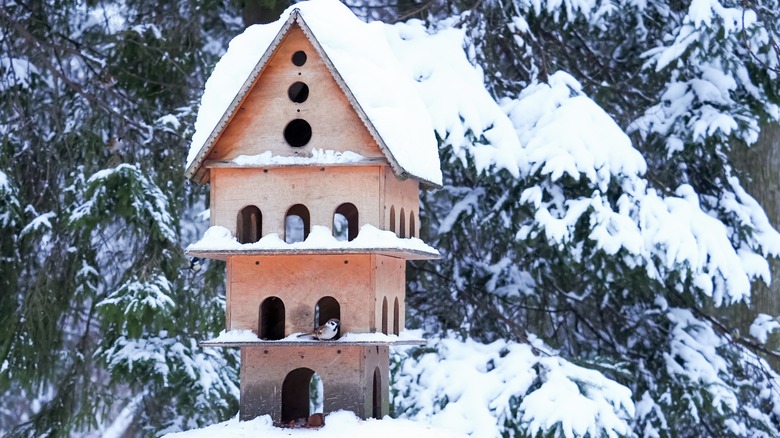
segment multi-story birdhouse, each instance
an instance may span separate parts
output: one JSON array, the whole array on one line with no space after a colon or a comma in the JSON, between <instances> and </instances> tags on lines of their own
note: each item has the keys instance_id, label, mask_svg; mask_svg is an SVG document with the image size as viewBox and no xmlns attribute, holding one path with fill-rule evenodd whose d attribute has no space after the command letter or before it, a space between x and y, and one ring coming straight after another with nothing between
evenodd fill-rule
<instances>
[{"instance_id":1,"label":"multi-story birdhouse","mask_svg":"<svg viewBox=\"0 0 780 438\"><path fill-rule=\"evenodd\" d=\"M388 413L389 346L422 342L404 336L406 260L438 258L438 252L419 240L419 189L441 185L436 139L410 74L401 68L385 38L381 23L363 24L344 6L332 0L301 3L278 23L251 27L233 41L206 85L185 174L195 182L210 185L210 227L201 240L188 248L189 255L227 261L226 332L203 345L241 348L240 419L247 420L266 413L283 425L310 416L309 384L316 372L324 390L324 413L346 408L359 416L380 418ZM339 332L331 340L305 334L333 319L340 320Z\"/></svg>"}]
</instances>

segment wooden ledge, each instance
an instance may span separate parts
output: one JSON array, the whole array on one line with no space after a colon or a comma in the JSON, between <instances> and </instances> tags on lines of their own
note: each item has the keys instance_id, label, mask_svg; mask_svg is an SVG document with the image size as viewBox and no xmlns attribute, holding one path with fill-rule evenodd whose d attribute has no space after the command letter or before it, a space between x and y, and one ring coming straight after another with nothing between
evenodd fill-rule
<instances>
[{"instance_id":1,"label":"wooden ledge","mask_svg":"<svg viewBox=\"0 0 780 438\"><path fill-rule=\"evenodd\" d=\"M234 341L228 341L224 342L207 340L199 342L199 345L203 347L329 347L352 346L423 346L427 344L427 341L423 339L399 339L399 340L365 341L356 341L342 340L330 341L308 340L282 340Z\"/></svg>"},{"instance_id":2,"label":"wooden ledge","mask_svg":"<svg viewBox=\"0 0 780 438\"><path fill-rule=\"evenodd\" d=\"M233 249L229 250L207 249L184 250L188 256L220 260L224 261L231 256L240 256L253 255L257 256L280 255L340 255L363 254L377 254L407 260L437 260L441 258L441 255L419 250L394 248L299 248L281 249L278 248L274 249Z\"/></svg>"},{"instance_id":3,"label":"wooden ledge","mask_svg":"<svg viewBox=\"0 0 780 438\"><path fill-rule=\"evenodd\" d=\"M388 165L387 159L382 158L367 158L363 160L348 162L321 162L283 163L242 164L239 164L232 160L207 160L203 165L204 168L237 168L258 169L285 168L294 167L298 168L307 167L344 167L367 166L373 166ZM290 156L292 158L310 159L309 157L301 156L302 157Z\"/></svg>"}]
</instances>

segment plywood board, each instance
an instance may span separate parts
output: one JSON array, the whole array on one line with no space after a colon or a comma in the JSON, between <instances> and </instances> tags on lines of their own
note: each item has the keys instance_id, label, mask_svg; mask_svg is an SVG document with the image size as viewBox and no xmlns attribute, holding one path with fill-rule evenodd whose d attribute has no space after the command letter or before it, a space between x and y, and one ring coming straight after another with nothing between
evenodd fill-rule
<instances>
[{"instance_id":1,"label":"plywood board","mask_svg":"<svg viewBox=\"0 0 780 438\"><path fill-rule=\"evenodd\" d=\"M331 228L335 211L342 203L350 202L358 209L359 225L380 223L379 210L379 192L380 166L354 167L320 167L280 168L226 168L212 169L211 199L214 199L211 212L212 225L223 226L235 234L239 210L249 205L257 206L262 213L263 235L276 233L283 239L285 216L290 207L296 204L303 204L309 211L312 226L319 225Z\"/></svg>"},{"instance_id":2,"label":"plywood board","mask_svg":"<svg viewBox=\"0 0 780 438\"><path fill-rule=\"evenodd\" d=\"M299 27L294 25L269 61L245 99L208 156L208 160L227 160L242 155L252 155L270 151L275 155L293 156L310 154L312 148L340 151L352 151L369 158L385 158L383 154L335 81L324 63ZM311 139L305 146L298 148L290 147L283 134L286 125L291 121L299 118L306 120L311 126ZM288 89L296 82L304 82L309 89L308 97L304 102L296 103L289 98ZM298 51L304 51L308 57L304 65L296 66L292 61L292 54Z\"/></svg>"}]
</instances>

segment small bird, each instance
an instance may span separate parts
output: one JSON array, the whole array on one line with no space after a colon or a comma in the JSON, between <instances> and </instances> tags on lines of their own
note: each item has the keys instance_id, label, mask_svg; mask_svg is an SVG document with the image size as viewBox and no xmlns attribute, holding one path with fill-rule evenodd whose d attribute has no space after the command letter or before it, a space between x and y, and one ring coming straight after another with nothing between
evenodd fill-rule
<instances>
[{"instance_id":1,"label":"small bird","mask_svg":"<svg viewBox=\"0 0 780 438\"><path fill-rule=\"evenodd\" d=\"M337 336L340 326L340 322L338 319L332 318L323 325L316 328L311 332L303 334L298 335L298 337L312 336L319 340L330 340Z\"/></svg>"},{"instance_id":2,"label":"small bird","mask_svg":"<svg viewBox=\"0 0 780 438\"><path fill-rule=\"evenodd\" d=\"M202 269L202 259L197 257L192 257L190 260L189 270L194 273L196 273Z\"/></svg>"}]
</instances>

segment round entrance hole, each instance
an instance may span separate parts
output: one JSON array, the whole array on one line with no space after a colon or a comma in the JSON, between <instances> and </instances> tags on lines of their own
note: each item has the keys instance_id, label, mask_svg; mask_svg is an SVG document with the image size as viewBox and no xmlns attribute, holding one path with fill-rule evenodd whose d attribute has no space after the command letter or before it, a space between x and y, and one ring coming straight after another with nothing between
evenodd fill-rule
<instances>
[{"instance_id":1,"label":"round entrance hole","mask_svg":"<svg viewBox=\"0 0 780 438\"><path fill-rule=\"evenodd\" d=\"M302 66L306 63L307 59L307 54L303 51L296 51L292 56L292 61L294 65L298 66Z\"/></svg>"},{"instance_id":2,"label":"round entrance hole","mask_svg":"<svg viewBox=\"0 0 780 438\"><path fill-rule=\"evenodd\" d=\"M288 144L293 147L301 147L306 145L309 141L311 139L312 131L310 124L302 119L295 119L288 123L284 130L284 137Z\"/></svg>"},{"instance_id":3,"label":"round entrance hole","mask_svg":"<svg viewBox=\"0 0 780 438\"><path fill-rule=\"evenodd\" d=\"M302 103L306 101L308 97L309 93L309 87L305 83L301 82L294 82L288 89L288 95L291 100L296 103Z\"/></svg>"}]
</instances>

